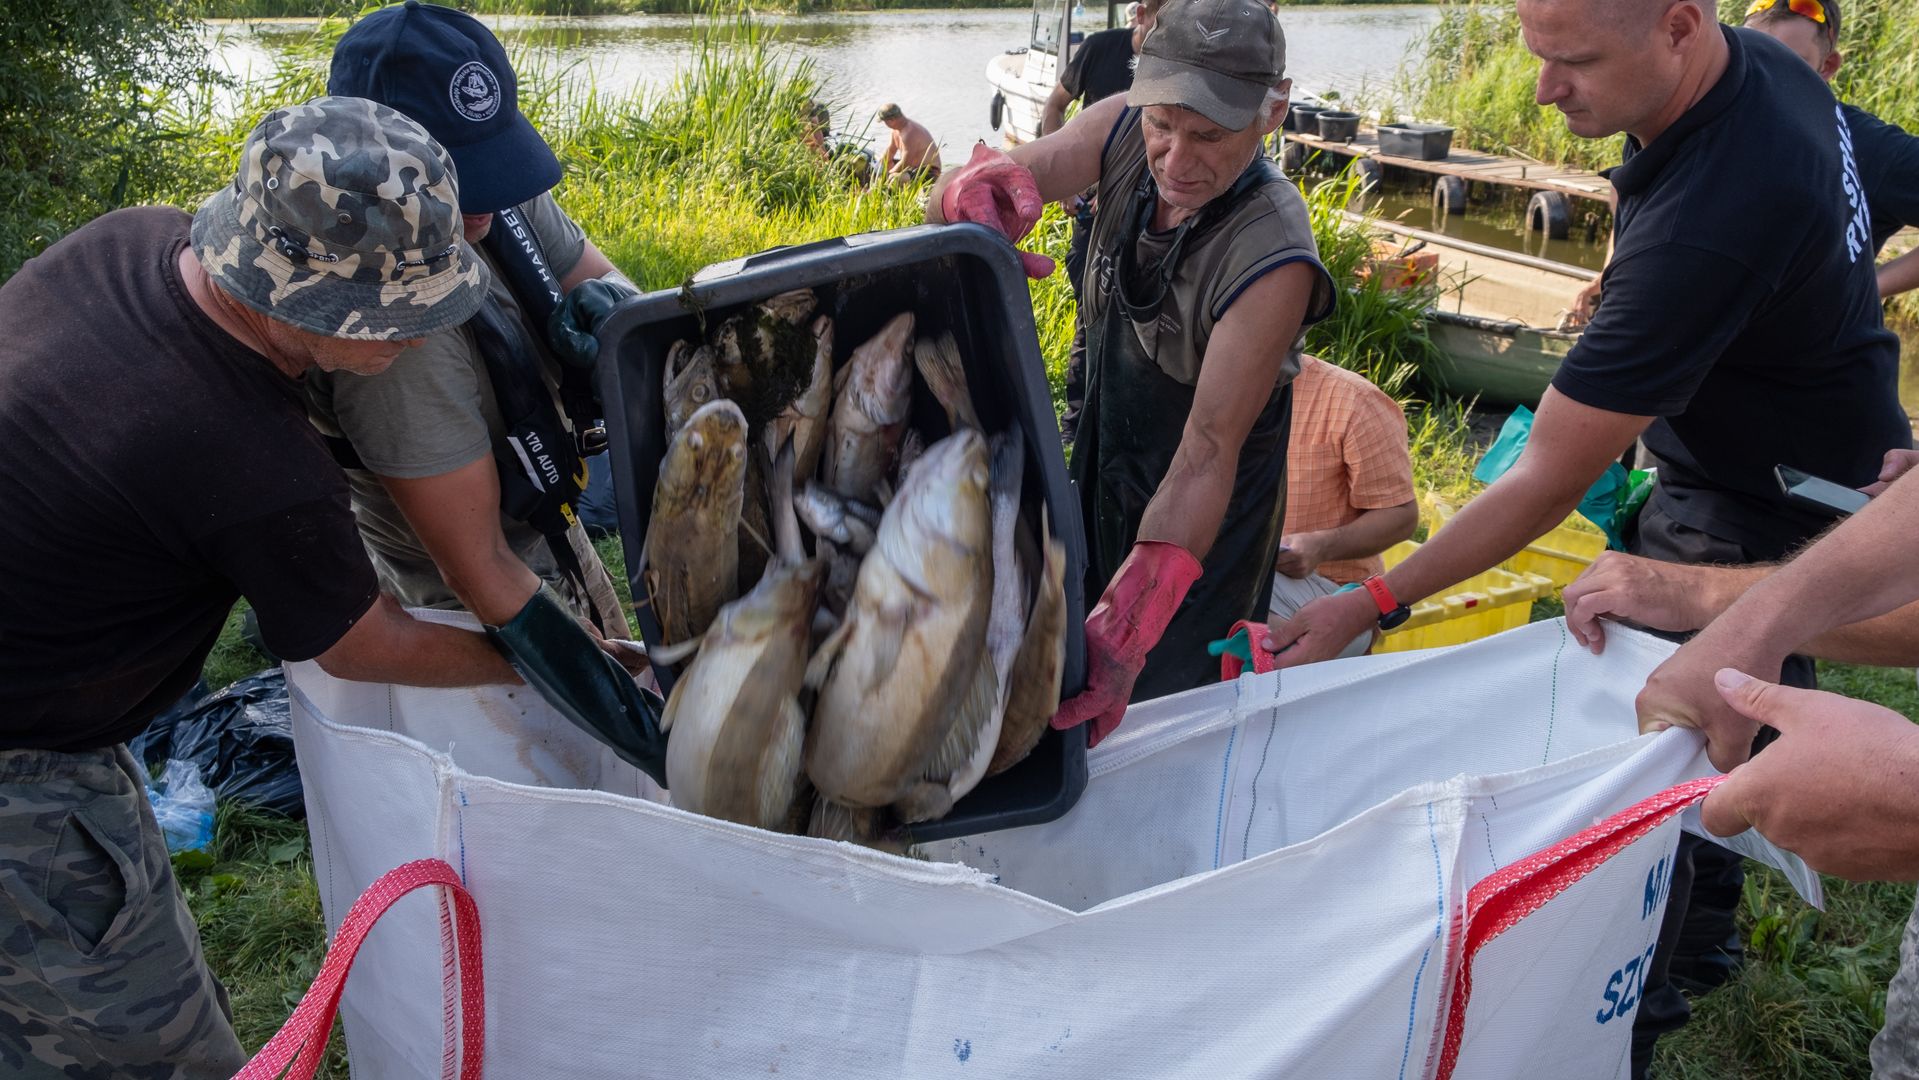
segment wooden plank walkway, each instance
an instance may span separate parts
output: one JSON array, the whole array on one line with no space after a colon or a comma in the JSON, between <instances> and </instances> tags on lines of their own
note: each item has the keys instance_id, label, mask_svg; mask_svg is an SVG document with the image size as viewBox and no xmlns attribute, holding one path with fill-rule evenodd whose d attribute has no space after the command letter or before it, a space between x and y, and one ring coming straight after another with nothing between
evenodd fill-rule
<instances>
[{"instance_id":1,"label":"wooden plank walkway","mask_svg":"<svg viewBox=\"0 0 1919 1080\"><path fill-rule=\"evenodd\" d=\"M1335 142L1291 131L1283 132L1285 139L1307 148L1350 157L1369 157L1384 165L1437 175L1452 175L1471 181L1540 190L1558 191L1570 196L1590 199L1610 204L1613 188L1605 178L1587 171L1454 148L1445 160L1429 161L1380 153L1377 131L1363 128L1353 142Z\"/></svg>"}]
</instances>

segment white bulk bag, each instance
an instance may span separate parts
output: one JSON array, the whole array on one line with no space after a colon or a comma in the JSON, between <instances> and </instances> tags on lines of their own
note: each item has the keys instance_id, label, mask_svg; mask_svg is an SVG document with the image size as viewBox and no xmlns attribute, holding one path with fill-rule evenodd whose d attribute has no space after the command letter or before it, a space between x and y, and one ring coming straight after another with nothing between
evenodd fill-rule
<instances>
[{"instance_id":1,"label":"white bulk bag","mask_svg":"<svg viewBox=\"0 0 1919 1080\"><path fill-rule=\"evenodd\" d=\"M520 690L430 691L337 681L307 662L287 668L316 866L330 928L380 873L416 858L443 857L459 871L478 906L483 932L489 1076L886 1078L970 1075L1084 1077L1623 1077L1641 969L1658 929L1685 790L1652 807L1639 803L1712 770L1694 733L1637 737L1632 698L1670 644L1616 629L1602 658L1576 647L1560 623L1543 623L1459 648L1364 657L1240 680L1140 705L1090 757L1091 783L1067 817L1044 825L927 845L927 862L741 827L671 809L644 778ZM402 900L363 947L342 1007L356 1077L443 1076L447 1017L439 909L423 894ZM1818 894L1804 867L1753 838L1745 846Z\"/></svg>"}]
</instances>

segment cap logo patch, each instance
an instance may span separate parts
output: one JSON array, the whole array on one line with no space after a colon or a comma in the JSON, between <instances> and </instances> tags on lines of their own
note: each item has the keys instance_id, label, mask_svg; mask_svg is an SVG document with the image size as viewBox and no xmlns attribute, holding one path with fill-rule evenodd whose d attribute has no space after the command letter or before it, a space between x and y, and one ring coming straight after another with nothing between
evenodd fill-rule
<instances>
[{"instance_id":1,"label":"cap logo patch","mask_svg":"<svg viewBox=\"0 0 1919 1080\"><path fill-rule=\"evenodd\" d=\"M481 122L493 118L502 103L498 78L480 61L469 61L456 70L448 90L454 110L470 121Z\"/></svg>"},{"instance_id":2,"label":"cap logo patch","mask_svg":"<svg viewBox=\"0 0 1919 1080\"><path fill-rule=\"evenodd\" d=\"M1216 29L1209 29L1203 24L1197 24L1201 35L1207 41L1213 41L1227 33L1231 30L1231 26L1223 27Z\"/></svg>"}]
</instances>

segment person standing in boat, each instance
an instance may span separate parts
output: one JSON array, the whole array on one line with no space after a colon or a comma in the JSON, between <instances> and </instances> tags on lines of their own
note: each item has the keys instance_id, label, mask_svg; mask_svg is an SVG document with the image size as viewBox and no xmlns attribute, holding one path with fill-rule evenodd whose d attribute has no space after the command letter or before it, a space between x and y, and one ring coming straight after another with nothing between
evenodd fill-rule
<instances>
[{"instance_id":1,"label":"person standing in boat","mask_svg":"<svg viewBox=\"0 0 1919 1080\"><path fill-rule=\"evenodd\" d=\"M1064 125L1066 109L1076 100L1084 108L1131 88L1134 60L1147 33L1152 29L1162 0L1141 0L1130 7L1130 25L1092 33L1076 48L1042 110L1040 132L1043 137ZM1088 242L1097 205L1094 191L1070 194L1062 205L1073 217L1070 245L1064 268L1077 305L1082 299L1082 280ZM1062 439L1069 448L1076 438L1079 417L1084 405L1084 333L1077 328L1066 369L1065 408L1060 417Z\"/></svg>"},{"instance_id":2,"label":"person standing in boat","mask_svg":"<svg viewBox=\"0 0 1919 1080\"><path fill-rule=\"evenodd\" d=\"M1087 725L1094 743L1117 726L1128 703L1215 682L1218 668L1205 646L1240 620L1264 618L1281 532L1291 397L1303 328L1332 312L1336 291L1318 257L1304 199L1261 150L1287 109L1284 35L1269 10L1240 0L1172 0L1144 40L1131 90L1092 105L1054 134L1004 153L977 145L971 160L932 191L928 220L980 222L1016 239L1026 235L1046 201L1096 185L1102 211L1095 222L1080 320L1088 342L1086 407L1071 465L1090 541L1086 585L1100 600L1087 621L1088 688L1060 708L1054 727ZM1051 260L1026 254L1028 273L1050 274Z\"/></svg>"},{"instance_id":3,"label":"person standing in boat","mask_svg":"<svg viewBox=\"0 0 1919 1080\"><path fill-rule=\"evenodd\" d=\"M1870 213L1871 244L1875 257L1901 228L1919 226L1919 138L1853 105L1840 102ZM1840 0L1755 0L1747 10L1744 25L1772 37L1789 48L1830 84L1844 60L1838 48L1841 24ZM1915 249L1877 267L1878 292L1882 300L1919 287L1919 249ZM1596 279L1581 292L1570 315L1570 324L1578 327L1590 319L1599 302L1603 279Z\"/></svg>"},{"instance_id":4,"label":"person standing in boat","mask_svg":"<svg viewBox=\"0 0 1919 1080\"><path fill-rule=\"evenodd\" d=\"M1751 30L1723 27L1703 0L1518 0L1526 46L1542 60L1536 99L1561 110L1572 133L1594 139L1627 132L1624 163L1608 174L1617 192L1614 259L1605 274L1605 299L1541 399L1531 438L1519 462L1419 551L1362 590L1315 601L1267 635L1282 667L1326 659L1368 626L1501 561L1563 520L1601 473L1641 435L1659 464L1659 486L1628 532L1632 552L1671 562L1753 563L1780 559L1830 523L1783 500L1772 472L1782 461L1850 486L1872 482L1887 451L1911 446L1911 429L1897 396L1897 339L1883 327L1865 206L1848 197L1860 182L1843 117L1823 81L1776 40ZM1657 1035L1684 1024L1689 1006L1667 977L1692 886L1694 843L1682 841L1659 947L1634 1024L1633 1074L1643 1076ZM1796 657L1782 674L1793 685L1812 686L1811 662ZM1715 747L1714 763L1731 768L1747 751ZM1686 722L1684 717L1641 715L1642 726ZM1735 861L1714 879L1737 881Z\"/></svg>"}]
</instances>

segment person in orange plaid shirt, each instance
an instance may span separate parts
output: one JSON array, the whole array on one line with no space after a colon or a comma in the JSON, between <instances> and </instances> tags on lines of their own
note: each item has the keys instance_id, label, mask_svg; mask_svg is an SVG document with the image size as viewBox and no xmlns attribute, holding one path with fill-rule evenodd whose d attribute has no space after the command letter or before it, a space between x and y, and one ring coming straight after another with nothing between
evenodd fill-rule
<instances>
[{"instance_id":1,"label":"person in orange plaid shirt","mask_svg":"<svg viewBox=\"0 0 1919 1080\"><path fill-rule=\"evenodd\" d=\"M1418 521L1405 420L1396 402L1364 377L1307 355L1294 385L1294 411L1287 466L1288 491L1282 541L1272 589L1272 619L1288 619L1307 602L1385 571L1380 552L1412 535ZM1367 629L1337 655L1343 657L1363 654L1371 645L1374 631Z\"/></svg>"}]
</instances>

